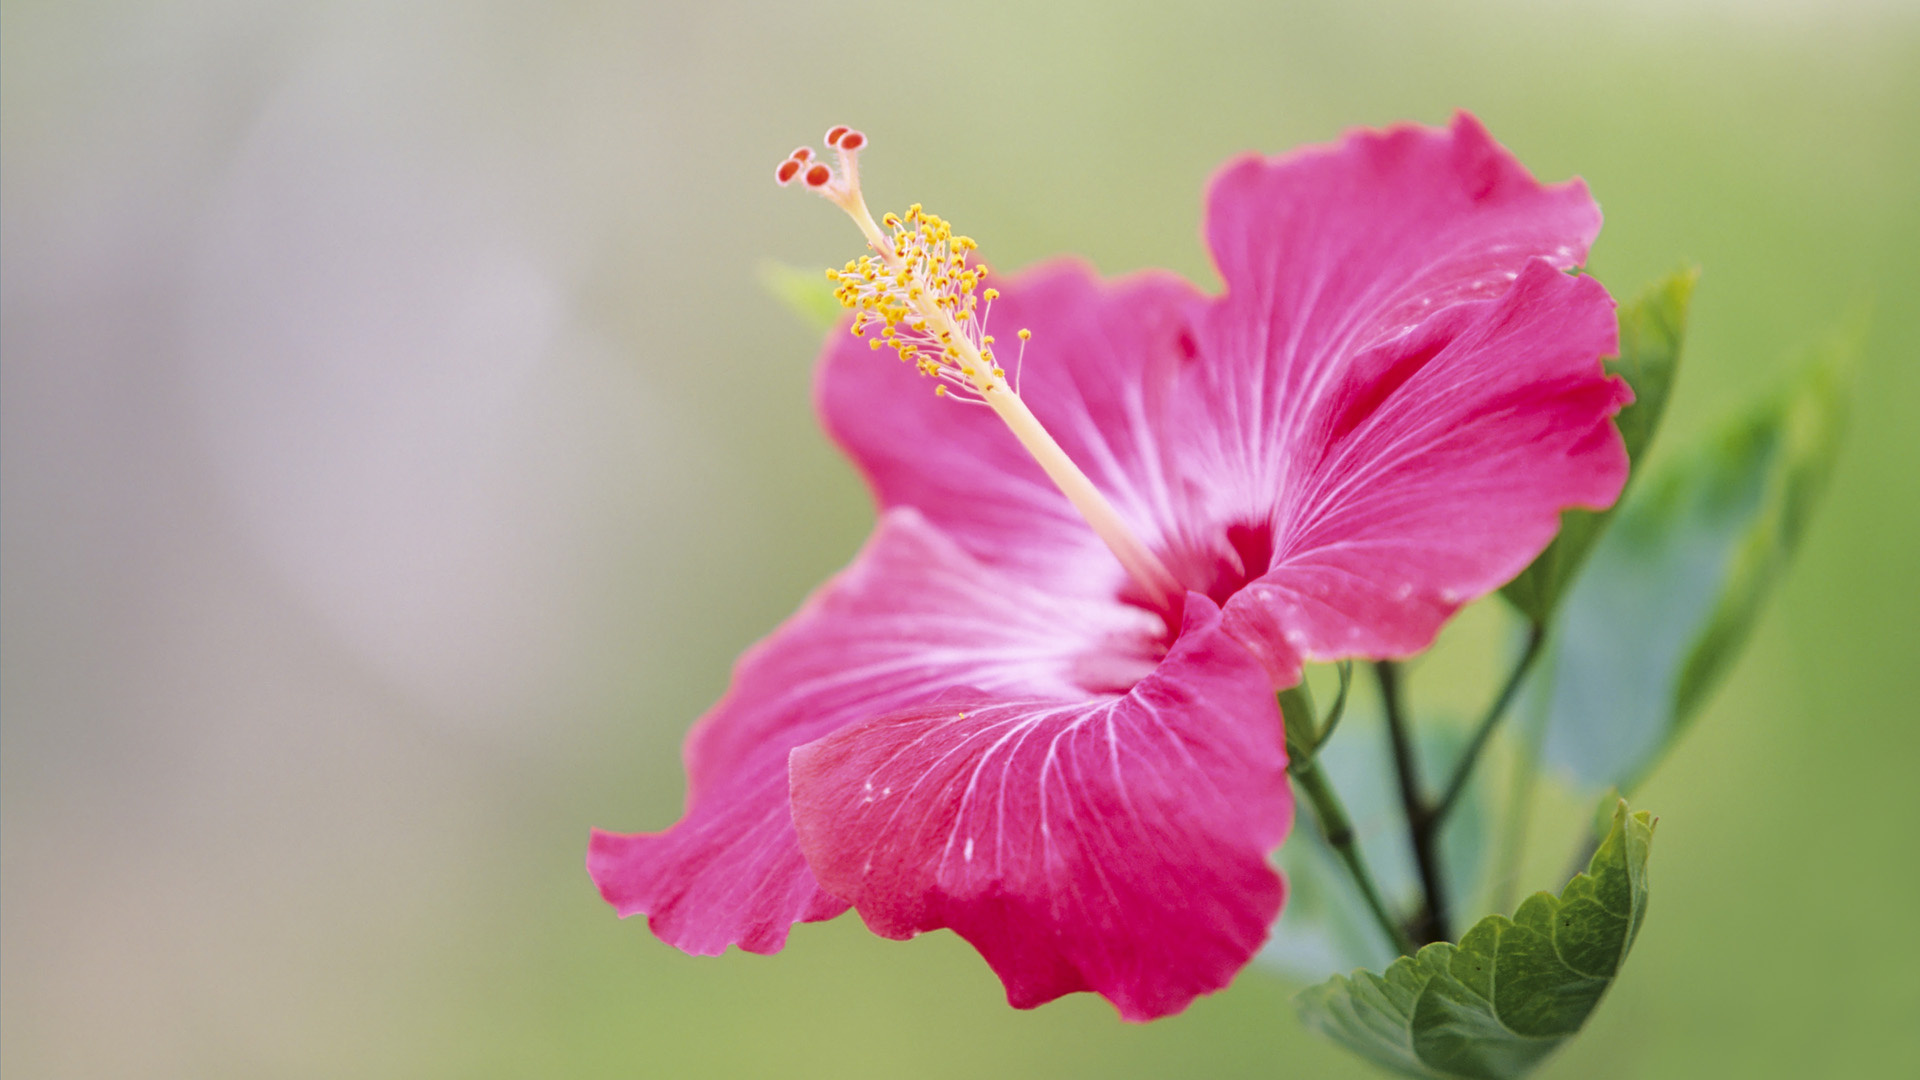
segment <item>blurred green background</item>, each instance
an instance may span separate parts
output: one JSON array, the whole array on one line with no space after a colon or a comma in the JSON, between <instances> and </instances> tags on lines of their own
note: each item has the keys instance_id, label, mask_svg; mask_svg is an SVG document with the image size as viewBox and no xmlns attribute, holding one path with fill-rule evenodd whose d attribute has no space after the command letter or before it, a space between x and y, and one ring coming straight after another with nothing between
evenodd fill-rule
<instances>
[{"instance_id":1,"label":"blurred green background","mask_svg":"<svg viewBox=\"0 0 1920 1080\"><path fill-rule=\"evenodd\" d=\"M1019 1014L972 952L945 933L899 945L870 938L853 919L799 929L781 957L685 958L610 915L581 869L587 828L660 829L678 816L680 736L724 686L731 661L849 556L872 520L861 485L817 430L807 389L817 340L755 285L758 260L837 265L858 243L831 208L769 182L778 159L839 121L868 131L867 189L879 205L924 201L977 238L1000 269L1078 251L1109 273L1165 265L1214 284L1197 232L1202 184L1227 154L1330 139L1344 128L1472 110L1542 178L1587 177L1609 219L1590 268L1621 294L1688 259L1704 265L1687 360L1659 447L1675 447L1760 393L1860 299L1874 304L1853 429L1825 509L1739 667L1637 802L1660 814L1651 918L1617 989L1547 1077L1920 1075L1920 967L1915 954L1920 558L1920 10L1894 0L1481 3L819 5L6 3L0 28L0 1070L22 1077L1368 1076L1365 1066L1298 1027L1286 981L1257 968L1178 1018L1134 1028L1085 995ZM1468 612L1453 661L1416 673L1431 700L1477 701L1492 672L1493 613Z\"/></svg>"}]
</instances>

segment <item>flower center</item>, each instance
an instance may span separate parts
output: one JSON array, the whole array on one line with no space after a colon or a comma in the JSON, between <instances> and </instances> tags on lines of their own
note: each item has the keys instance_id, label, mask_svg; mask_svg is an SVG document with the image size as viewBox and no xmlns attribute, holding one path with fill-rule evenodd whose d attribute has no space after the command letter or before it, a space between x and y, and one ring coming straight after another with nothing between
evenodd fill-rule
<instances>
[{"instance_id":1,"label":"flower center","mask_svg":"<svg viewBox=\"0 0 1920 1080\"><path fill-rule=\"evenodd\" d=\"M989 268L971 258L978 245L916 204L902 217L890 214L876 223L860 190L857 154L866 144L865 135L842 126L828 131L825 142L837 152L837 170L816 157L810 147L797 148L775 171L782 187L798 179L846 212L862 230L872 253L828 273L841 303L855 313L851 332L861 337L877 325L877 336L867 338L871 347L893 346L902 361L914 363L921 374L937 381L933 392L956 403L991 407L1154 603L1165 609L1182 594L1182 587L1157 556L1133 535L1110 503L1051 436L1018 394L1019 372L1030 333L1022 328L1012 383L996 358L985 323L998 290L981 287Z\"/></svg>"}]
</instances>

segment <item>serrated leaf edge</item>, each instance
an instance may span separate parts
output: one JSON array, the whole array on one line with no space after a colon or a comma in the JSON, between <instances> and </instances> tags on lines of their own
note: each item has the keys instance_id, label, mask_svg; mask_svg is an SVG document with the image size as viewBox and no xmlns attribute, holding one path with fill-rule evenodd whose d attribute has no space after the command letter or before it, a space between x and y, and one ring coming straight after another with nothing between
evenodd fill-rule
<instances>
[{"instance_id":1,"label":"serrated leaf edge","mask_svg":"<svg viewBox=\"0 0 1920 1080\"><path fill-rule=\"evenodd\" d=\"M1421 1058L1413 1037L1413 1015L1436 976L1445 975L1468 994L1484 1003L1486 1016L1517 1041L1560 1043L1578 1032L1603 1000L1605 991L1571 1029L1562 1034L1530 1035L1514 1031L1500 1015L1493 1001L1453 975L1452 966L1469 938L1489 934L1495 937L1494 952L1488 956L1489 963L1497 960L1498 937L1508 929L1521 926L1516 918L1494 913L1482 919L1463 936L1461 944L1435 942L1393 962L1381 975L1361 968L1301 992L1296 999L1306 1025L1377 1063L1426 1080L1481 1080L1475 1076L1442 1069ZM1526 898L1515 910L1515 917L1530 904L1551 904L1550 914L1557 915L1569 898L1595 893L1601 863L1617 835L1629 881L1629 910L1620 913L1599 903L1601 909L1624 917L1629 925L1613 972L1603 975L1586 973L1567 962L1556 933L1548 936L1556 957L1569 971L1586 978L1606 979L1610 986L1634 945L1645 916L1645 901L1635 912L1633 897L1646 897L1645 877L1651 842L1658 819L1646 811L1631 811L1624 799L1618 802L1609 834L1589 860L1587 869L1571 878L1558 895L1542 890ZM1384 1035L1380 1028L1347 1009L1334 1008L1338 996L1351 998L1364 989L1368 996L1383 1000L1401 1021L1392 1032L1393 1048L1404 1053L1404 1062L1388 1062L1372 1052L1376 1047L1362 1047L1347 1040L1335 1026L1323 1022L1321 1017L1345 1013L1350 1024ZM1384 992L1389 986L1407 990L1407 983L1414 983L1403 1004ZM1304 1007L1317 999L1320 1014ZM1636 854L1632 844L1637 839L1642 850Z\"/></svg>"}]
</instances>

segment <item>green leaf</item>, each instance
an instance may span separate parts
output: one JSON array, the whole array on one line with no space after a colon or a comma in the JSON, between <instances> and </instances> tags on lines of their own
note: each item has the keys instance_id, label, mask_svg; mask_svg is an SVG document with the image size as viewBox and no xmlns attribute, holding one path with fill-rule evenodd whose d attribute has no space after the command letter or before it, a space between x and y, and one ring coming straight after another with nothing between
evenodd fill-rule
<instances>
[{"instance_id":1,"label":"green leaf","mask_svg":"<svg viewBox=\"0 0 1920 1080\"><path fill-rule=\"evenodd\" d=\"M1616 977L1644 919L1648 897L1647 862L1655 821L1645 812L1630 812L1623 800L1616 807L1611 828L1584 873L1573 878L1558 898L1542 891L1523 902L1512 918L1488 916L1469 930L1458 945L1437 942L1394 962L1382 975L1361 969L1302 992L1297 1001L1305 1023L1376 1063L1403 1074L1433 1080L1505 1080L1525 1075L1582 1027Z\"/></svg>"},{"instance_id":2,"label":"green leaf","mask_svg":"<svg viewBox=\"0 0 1920 1080\"><path fill-rule=\"evenodd\" d=\"M1682 721L1695 712L1736 657L1768 593L1789 564L1836 463L1849 412L1856 341L1835 342L1778 405L1776 414L1757 423L1775 447L1760 511L1735 550L1713 614L1687 656L1674 693L1675 716Z\"/></svg>"},{"instance_id":3,"label":"green leaf","mask_svg":"<svg viewBox=\"0 0 1920 1080\"><path fill-rule=\"evenodd\" d=\"M764 288L793 314L799 317L810 329L823 333L831 329L843 315L843 307L834 294L834 287L822 271L801 269L770 260L762 260L758 267L758 275Z\"/></svg>"},{"instance_id":4,"label":"green leaf","mask_svg":"<svg viewBox=\"0 0 1920 1080\"><path fill-rule=\"evenodd\" d=\"M1538 677L1547 681L1544 755L1581 781L1631 792L1676 738L1735 660L1772 586L1789 562L1831 471L1846 418L1854 340L1850 335L1828 345L1788 388L1666 466L1637 488L1569 594Z\"/></svg>"},{"instance_id":5,"label":"green leaf","mask_svg":"<svg viewBox=\"0 0 1920 1080\"><path fill-rule=\"evenodd\" d=\"M1680 360L1689 304L1700 271L1689 267L1668 276L1619 309L1620 355L1604 363L1609 373L1625 378L1636 398L1615 417L1631 462L1638 463L1658 428ZM1545 625L1614 511L1568 510L1562 516L1561 530L1554 541L1527 569L1502 589L1502 595L1537 624Z\"/></svg>"},{"instance_id":6,"label":"green leaf","mask_svg":"<svg viewBox=\"0 0 1920 1080\"><path fill-rule=\"evenodd\" d=\"M1699 277L1699 267L1687 267L1660 280L1618 311L1621 355L1605 364L1609 373L1623 377L1635 393L1635 400L1615 417L1630 459L1637 464L1659 428L1680 362L1690 301Z\"/></svg>"}]
</instances>

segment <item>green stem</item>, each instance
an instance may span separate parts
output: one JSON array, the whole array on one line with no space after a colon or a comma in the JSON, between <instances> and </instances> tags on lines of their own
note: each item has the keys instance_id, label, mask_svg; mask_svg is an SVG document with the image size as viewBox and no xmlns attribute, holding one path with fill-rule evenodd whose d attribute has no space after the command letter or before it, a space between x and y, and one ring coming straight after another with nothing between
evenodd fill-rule
<instances>
[{"instance_id":1,"label":"green stem","mask_svg":"<svg viewBox=\"0 0 1920 1080\"><path fill-rule=\"evenodd\" d=\"M1431 815L1435 825L1444 820L1467 787L1480 756L1511 704L1526 675L1539 655L1545 636L1544 629L1538 622L1530 623L1523 651L1504 684L1478 726L1469 744L1461 755L1441 796L1432 806Z\"/></svg>"},{"instance_id":2,"label":"green stem","mask_svg":"<svg viewBox=\"0 0 1920 1080\"><path fill-rule=\"evenodd\" d=\"M1374 666L1384 705L1402 803L1417 867L1426 901L1413 930L1413 935L1423 943L1450 940L1448 909L1437 841L1437 821L1421 792L1414 746L1401 701L1398 666L1392 661L1377 661Z\"/></svg>"},{"instance_id":3,"label":"green stem","mask_svg":"<svg viewBox=\"0 0 1920 1080\"><path fill-rule=\"evenodd\" d=\"M1404 955L1411 955L1415 950L1414 944L1386 909L1359 849L1352 825L1343 804L1315 760L1310 758L1294 767L1293 774L1301 790L1313 807L1324 837L1344 863L1382 931L1394 948Z\"/></svg>"}]
</instances>

